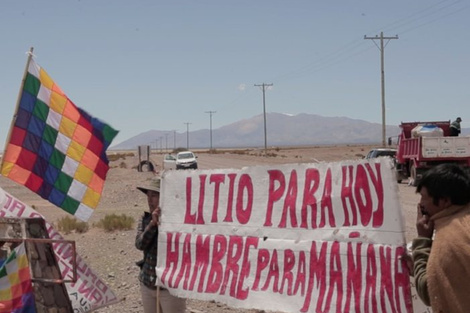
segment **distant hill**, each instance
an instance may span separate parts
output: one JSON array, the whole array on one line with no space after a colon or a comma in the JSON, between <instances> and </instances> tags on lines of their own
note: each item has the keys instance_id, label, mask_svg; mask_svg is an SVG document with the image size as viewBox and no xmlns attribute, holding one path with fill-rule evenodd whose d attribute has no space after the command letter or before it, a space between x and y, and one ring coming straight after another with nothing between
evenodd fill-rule
<instances>
[{"instance_id":1,"label":"distant hill","mask_svg":"<svg viewBox=\"0 0 470 313\"><path fill-rule=\"evenodd\" d=\"M288 115L277 113L267 113L267 147L278 146L298 146L344 144L382 144L382 125L378 123L371 123L366 121L344 117L327 117L311 114ZM262 114L243 120L212 130L212 147L216 149L225 148L254 147L264 147L264 119ZM158 148L170 149L187 146L187 133L176 133L175 140L173 131L157 130L149 130L111 147L110 150L128 150L135 149L140 145L149 145L154 149L158 139ZM189 149L210 148L210 129L189 132ZM386 137L396 137L400 131L399 127L386 125ZM464 128L461 135L470 135L470 128ZM396 143L396 138L392 141Z\"/></svg>"},{"instance_id":2,"label":"distant hill","mask_svg":"<svg viewBox=\"0 0 470 313\"><path fill-rule=\"evenodd\" d=\"M372 123L362 120L353 119L345 117L327 117L311 114L288 115L277 113L267 113L266 117L267 123L267 143L268 147L277 146L293 146L339 144L379 144L382 140L382 125L378 123ZM260 147L264 147L264 123L263 114L243 120L212 130L212 148ZM173 131L155 130L149 130L111 147L110 150L126 150L135 149L140 145L149 145L154 149L158 139L158 148L187 147L187 133L176 133L175 140ZM189 143L190 149L210 147L210 129L189 132ZM399 126L386 126L387 137L397 136L399 132Z\"/></svg>"}]
</instances>

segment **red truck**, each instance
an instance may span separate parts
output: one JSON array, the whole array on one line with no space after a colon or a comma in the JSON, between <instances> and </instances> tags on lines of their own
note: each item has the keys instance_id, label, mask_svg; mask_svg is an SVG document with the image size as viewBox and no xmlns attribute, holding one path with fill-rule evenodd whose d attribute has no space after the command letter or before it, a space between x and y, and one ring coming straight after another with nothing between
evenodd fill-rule
<instances>
[{"instance_id":1,"label":"red truck","mask_svg":"<svg viewBox=\"0 0 470 313\"><path fill-rule=\"evenodd\" d=\"M433 166L443 163L456 163L466 167L470 167L470 137L450 137L450 121L433 121L431 122L402 122L400 126L401 132L398 138L396 158L396 168L398 173L397 177L410 178L413 185L415 185L425 171Z\"/></svg>"}]
</instances>

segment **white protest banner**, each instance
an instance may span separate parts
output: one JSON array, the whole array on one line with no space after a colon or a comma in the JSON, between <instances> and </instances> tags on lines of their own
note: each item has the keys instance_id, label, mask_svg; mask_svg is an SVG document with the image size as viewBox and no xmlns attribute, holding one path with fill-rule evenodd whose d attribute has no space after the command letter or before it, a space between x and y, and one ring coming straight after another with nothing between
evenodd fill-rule
<instances>
[{"instance_id":1,"label":"white protest banner","mask_svg":"<svg viewBox=\"0 0 470 313\"><path fill-rule=\"evenodd\" d=\"M92 311L101 307L109 305L118 302L117 296L113 292L84 261L77 253L76 257L77 273L77 281L74 283L65 283L73 307L74 313L83 313ZM41 214L0 188L0 217L44 218ZM53 247L63 278L69 280L73 278L72 269L72 262L73 254L70 245L63 243L54 243ZM64 238L46 221L45 222L49 237L52 239L60 240Z\"/></svg>"},{"instance_id":2,"label":"white protest banner","mask_svg":"<svg viewBox=\"0 0 470 313\"><path fill-rule=\"evenodd\" d=\"M159 235L157 274L160 284L179 296L204 300L215 300L235 307L292 312L384 312L411 313L412 307L409 276L404 259L405 247L404 225L392 163L388 158L333 163L261 166L233 169L164 172L162 179L161 201L162 213Z\"/></svg>"}]
</instances>

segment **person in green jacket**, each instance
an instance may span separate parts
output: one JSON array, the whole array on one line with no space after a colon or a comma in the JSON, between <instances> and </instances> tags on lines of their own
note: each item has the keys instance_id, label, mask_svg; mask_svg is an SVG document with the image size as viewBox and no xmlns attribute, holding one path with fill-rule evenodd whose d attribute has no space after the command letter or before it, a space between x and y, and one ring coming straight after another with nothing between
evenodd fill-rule
<instances>
[{"instance_id":1,"label":"person in green jacket","mask_svg":"<svg viewBox=\"0 0 470 313\"><path fill-rule=\"evenodd\" d=\"M441 164L425 172L418 184L416 190L421 196L418 206L416 227L418 236L412 241L413 274L418 295L426 305L430 305L435 313L467 313L470 309L470 297L468 293L470 288L470 178L467 171L455 164Z\"/></svg>"},{"instance_id":2,"label":"person in green jacket","mask_svg":"<svg viewBox=\"0 0 470 313\"><path fill-rule=\"evenodd\" d=\"M450 136L459 136L459 135L461 132L461 128L460 123L462 120L459 116L457 119L450 124Z\"/></svg>"}]
</instances>

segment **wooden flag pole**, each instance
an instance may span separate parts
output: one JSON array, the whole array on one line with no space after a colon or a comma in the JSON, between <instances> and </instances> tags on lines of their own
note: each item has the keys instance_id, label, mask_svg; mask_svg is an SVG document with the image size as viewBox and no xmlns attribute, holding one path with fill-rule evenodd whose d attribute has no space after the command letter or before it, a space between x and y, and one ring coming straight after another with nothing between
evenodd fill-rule
<instances>
[{"instance_id":1,"label":"wooden flag pole","mask_svg":"<svg viewBox=\"0 0 470 313\"><path fill-rule=\"evenodd\" d=\"M28 57L26 65L21 84L17 99L16 105L13 117L5 144L3 152L5 154L8 145L10 141L10 139L12 132L13 126L15 122L17 116L21 98L24 86L28 71L29 65L31 61L33 54L34 47L31 47L28 53ZM0 165L0 169L3 168L4 159L5 159L4 155L3 155L2 160Z\"/></svg>"},{"instance_id":2,"label":"wooden flag pole","mask_svg":"<svg viewBox=\"0 0 470 313\"><path fill-rule=\"evenodd\" d=\"M156 312L159 313L160 313L160 286L157 286L156 293L156 304L157 308Z\"/></svg>"}]
</instances>

